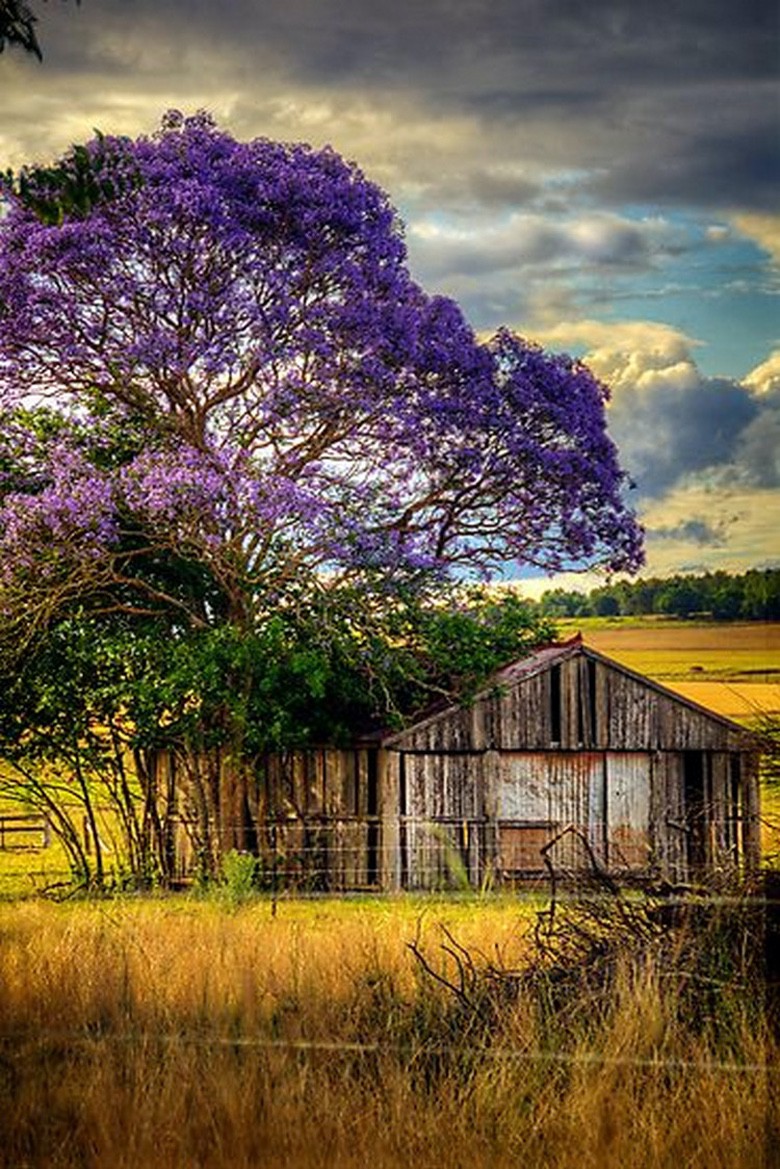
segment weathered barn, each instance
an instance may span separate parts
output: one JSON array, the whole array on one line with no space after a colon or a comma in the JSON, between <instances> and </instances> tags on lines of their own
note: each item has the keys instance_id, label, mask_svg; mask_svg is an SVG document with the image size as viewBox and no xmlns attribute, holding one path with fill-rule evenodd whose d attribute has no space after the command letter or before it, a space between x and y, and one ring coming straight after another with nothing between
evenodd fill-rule
<instances>
[{"instance_id":1,"label":"weathered barn","mask_svg":"<svg viewBox=\"0 0 780 1169\"><path fill-rule=\"evenodd\" d=\"M530 880L546 873L543 847L556 867L575 872L597 863L614 875L641 879L661 876L679 882L755 867L759 859L758 756L756 741L747 731L575 641L544 649L502 670L473 703L439 710L401 732L341 750L330 748L270 758L261 772L256 810L260 852L271 856L281 879L306 879L322 888L433 888L466 882Z\"/></svg>"}]
</instances>

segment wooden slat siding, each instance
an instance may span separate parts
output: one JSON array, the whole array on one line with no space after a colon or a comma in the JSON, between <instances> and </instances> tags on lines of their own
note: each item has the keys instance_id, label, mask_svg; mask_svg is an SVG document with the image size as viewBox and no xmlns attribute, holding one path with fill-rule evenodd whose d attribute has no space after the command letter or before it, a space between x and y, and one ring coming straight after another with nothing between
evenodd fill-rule
<instances>
[{"instance_id":1,"label":"wooden slat siding","mask_svg":"<svg viewBox=\"0 0 780 1169\"><path fill-rule=\"evenodd\" d=\"M560 868L580 870L590 865L583 839L589 840L603 834L603 826L594 821L591 814L594 806L592 792L603 788L603 757L600 753L530 752L516 752L505 756L499 786L496 812L500 854L504 824L531 828L544 824L544 842L571 825L578 833L566 835L552 851L551 860ZM534 868L540 872L545 868L542 855L537 853Z\"/></svg>"},{"instance_id":2,"label":"wooden slat siding","mask_svg":"<svg viewBox=\"0 0 780 1169\"><path fill-rule=\"evenodd\" d=\"M684 813L681 800L681 777L678 757L657 751L652 754L649 810L650 864L660 878L675 882L685 880L684 834L682 828Z\"/></svg>"},{"instance_id":3,"label":"wooden slat siding","mask_svg":"<svg viewBox=\"0 0 780 1169\"><path fill-rule=\"evenodd\" d=\"M487 747L486 724L486 699L475 701L470 709L471 717L471 725L468 743L469 749L481 751Z\"/></svg>"},{"instance_id":4,"label":"wooden slat siding","mask_svg":"<svg viewBox=\"0 0 780 1169\"><path fill-rule=\"evenodd\" d=\"M733 859L729 852L728 823L729 803L727 790L728 770L728 756L720 751L711 754L710 822L711 826L710 837L710 847L713 865L718 869L722 869L733 864Z\"/></svg>"},{"instance_id":5,"label":"wooden slat siding","mask_svg":"<svg viewBox=\"0 0 780 1169\"><path fill-rule=\"evenodd\" d=\"M583 659L573 658L561 664L561 737L562 745L569 749L576 749L581 743L579 732L580 685L579 674L579 662Z\"/></svg>"},{"instance_id":6,"label":"wooden slat siding","mask_svg":"<svg viewBox=\"0 0 780 1169\"><path fill-rule=\"evenodd\" d=\"M498 835L498 807L499 793L507 764L506 756L491 748L484 754L482 768L482 783L481 800L477 807L483 821L480 843L480 864L479 881L497 873L499 844Z\"/></svg>"},{"instance_id":7,"label":"wooden slat siding","mask_svg":"<svg viewBox=\"0 0 780 1169\"><path fill-rule=\"evenodd\" d=\"M498 790L496 815L498 820L521 821L548 821L552 819L549 774L551 757L544 753L512 753L505 756L500 785Z\"/></svg>"},{"instance_id":8,"label":"wooden slat siding","mask_svg":"<svg viewBox=\"0 0 780 1169\"><path fill-rule=\"evenodd\" d=\"M481 818L468 824L465 856L469 880L472 887L477 888L481 885L487 874L485 863L485 825Z\"/></svg>"},{"instance_id":9,"label":"wooden slat siding","mask_svg":"<svg viewBox=\"0 0 780 1169\"><path fill-rule=\"evenodd\" d=\"M687 881L689 877L687 847L688 836L685 830L686 814L684 795L684 763L681 755L666 752L662 755L665 765L666 790L665 795L666 813L663 822L667 855L669 859L672 879Z\"/></svg>"},{"instance_id":10,"label":"wooden slat siding","mask_svg":"<svg viewBox=\"0 0 780 1169\"><path fill-rule=\"evenodd\" d=\"M409 887L445 886L453 882L453 859L460 859L468 869L479 867L479 840L464 839L463 823L475 821L480 815L479 802L481 789L482 757L480 753L457 753L405 752L403 759L407 798L407 815L405 821L408 881Z\"/></svg>"},{"instance_id":11,"label":"wooden slat siding","mask_svg":"<svg viewBox=\"0 0 780 1169\"><path fill-rule=\"evenodd\" d=\"M597 740L597 745L605 750L610 748L610 720L609 716L611 700L611 674L608 668L601 663L596 664L597 717L598 729Z\"/></svg>"},{"instance_id":12,"label":"wooden slat siding","mask_svg":"<svg viewBox=\"0 0 780 1169\"><path fill-rule=\"evenodd\" d=\"M330 749L316 753L322 761L322 812L336 816L351 813L354 809L348 798L352 768L353 752Z\"/></svg>"},{"instance_id":13,"label":"wooden slat siding","mask_svg":"<svg viewBox=\"0 0 780 1169\"><path fill-rule=\"evenodd\" d=\"M406 802L404 825L405 833L405 857L406 883L408 888L415 889L425 886L424 874L427 868L428 861L426 848L427 844L423 826L431 814L427 804L428 791L424 776L420 775L420 769L428 756L404 753L402 764L405 778Z\"/></svg>"},{"instance_id":14,"label":"wooden slat siding","mask_svg":"<svg viewBox=\"0 0 780 1169\"><path fill-rule=\"evenodd\" d=\"M585 749L593 746L591 731L590 705L591 701L590 684L588 673L588 659L584 656L580 656L574 663L577 673L576 687L573 699L576 722L576 731L577 745Z\"/></svg>"},{"instance_id":15,"label":"wooden slat siding","mask_svg":"<svg viewBox=\"0 0 780 1169\"><path fill-rule=\"evenodd\" d=\"M322 798L321 809L324 814L334 817L351 812L352 808L345 800L346 789L348 785L348 768L345 757L347 753L333 749L326 749L322 751L314 753L321 761L321 780Z\"/></svg>"},{"instance_id":16,"label":"wooden slat siding","mask_svg":"<svg viewBox=\"0 0 780 1169\"><path fill-rule=\"evenodd\" d=\"M563 828L571 826L586 836L588 832L589 782L592 763L592 757L578 754L567 755L555 754L549 756L550 771L549 776L550 795L549 808L549 820L557 823ZM577 871L589 866L580 835L568 834L563 837L550 853L550 858L555 866L571 871Z\"/></svg>"},{"instance_id":17,"label":"wooden slat siding","mask_svg":"<svg viewBox=\"0 0 780 1169\"><path fill-rule=\"evenodd\" d=\"M594 855L599 864L606 866L608 862L607 837L607 787L606 758L603 753L595 753L593 757L598 761L591 773L588 796L588 840Z\"/></svg>"},{"instance_id":18,"label":"wooden slat siding","mask_svg":"<svg viewBox=\"0 0 780 1169\"><path fill-rule=\"evenodd\" d=\"M452 707L391 738L392 746L416 750L477 750L486 745L508 750L534 750L551 748L551 667L557 663L561 668L562 720L562 747L573 749L580 745L580 731L589 727L588 706L587 661L594 663L596 687L596 742L582 744L621 751L636 749L699 750L744 750L748 736L743 729L718 715L707 711L591 651L573 647L564 647L559 660L547 654L545 667L498 678L499 694L493 688L477 698L473 708Z\"/></svg>"},{"instance_id":19,"label":"wooden slat siding","mask_svg":"<svg viewBox=\"0 0 780 1169\"><path fill-rule=\"evenodd\" d=\"M354 809L357 814L363 817L368 815L369 766L368 761L368 752L365 748L355 752L354 779L355 790L354 795Z\"/></svg>"},{"instance_id":20,"label":"wooden slat siding","mask_svg":"<svg viewBox=\"0 0 780 1169\"><path fill-rule=\"evenodd\" d=\"M306 794L306 808L309 813L321 816L325 811L324 770L323 752L318 750L309 750L304 755L304 779Z\"/></svg>"},{"instance_id":21,"label":"wooden slat siding","mask_svg":"<svg viewBox=\"0 0 780 1169\"><path fill-rule=\"evenodd\" d=\"M499 725L499 736L494 745L505 750L531 750L551 747L551 691L550 672L545 672L529 678L505 695L501 701L501 715Z\"/></svg>"}]
</instances>

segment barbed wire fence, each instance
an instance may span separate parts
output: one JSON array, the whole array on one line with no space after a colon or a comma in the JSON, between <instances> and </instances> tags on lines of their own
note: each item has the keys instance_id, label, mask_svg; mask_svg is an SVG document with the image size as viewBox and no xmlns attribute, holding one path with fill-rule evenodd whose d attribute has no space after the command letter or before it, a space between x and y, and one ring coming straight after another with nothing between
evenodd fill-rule
<instances>
[{"instance_id":1,"label":"barbed wire fence","mask_svg":"<svg viewBox=\"0 0 780 1169\"><path fill-rule=\"evenodd\" d=\"M417 893L476 892L483 896L510 891L546 894L557 884L568 889L609 885L608 876L618 884L647 886L648 882L663 885L669 893L690 891L697 878L678 888L668 870L653 864L648 849L612 840L608 823L592 823L586 833L576 827L515 820L496 822L485 817L398 817L393 827L394 839L388 844L385 825L379 816L316 816L271 817L260 825L250 850L232 850L222 858L221 872L204 879L198 872L196 824L181 817L176 820L179 859L173 884L178 890L201 884L234 886L236 893L305 896L409 891ZM65 892L73 879L48 823L38 816L0 816L0 897ZM710 897L722 894L742 871L737 837L730 848L720 848L720 866L712 866L704 881ZM110 839L100 839L107 872L106 889L120 889L129 876ZM780 843L780 821L761 817L768 840ZM780 848L765 850L763 867L772 871L780 858ZM92 828L85 816L83 830L85 853L90 854ZM686 826L679 825L682 841Z\"/></svg>"}]
</instances>

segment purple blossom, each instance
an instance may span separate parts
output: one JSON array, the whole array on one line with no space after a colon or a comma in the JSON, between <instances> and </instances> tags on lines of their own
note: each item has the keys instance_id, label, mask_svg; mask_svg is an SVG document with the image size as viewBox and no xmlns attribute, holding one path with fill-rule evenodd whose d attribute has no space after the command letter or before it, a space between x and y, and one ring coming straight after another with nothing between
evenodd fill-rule
<instances>
[{"instance_id":1,"label":"purple blossom","mask_svg":"<svg viewBox=\"0 0 780 1169\"><path fill-rule=\"evenodd\" d=\"M0 442L0 534L7 571L53 546L63 555L113 557L121 548L176 551L208 566L225 589L242 589L250 606L298 568L326 567L330 572L484 573L511 560L549 567L599 563L630 570L641 562L641 533L624 500L625 479L605 425L606 391L585 367L564 357L553 357L505 332L482 347L453 301L427 296L409 276L400 224L384 193L332 151L258 140L242 144L216 129L209 117L170 113L152 138L98 140L104 154L113 150L134 181L119 181L84 214L48 225L14 195L0 226L0 406L15 423ZM45 400L61 428L35 438L16 407Z\"/></svg>"}]
</instances>

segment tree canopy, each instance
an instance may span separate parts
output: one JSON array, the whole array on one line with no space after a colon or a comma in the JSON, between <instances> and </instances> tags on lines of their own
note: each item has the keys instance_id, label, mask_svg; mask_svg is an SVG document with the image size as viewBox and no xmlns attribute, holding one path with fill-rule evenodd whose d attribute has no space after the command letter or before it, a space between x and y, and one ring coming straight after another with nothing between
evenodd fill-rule
<instances>
[{"instance_id":1,"label":"tree canopy","mask_svg":"<svg viewBox=\"0 0 780 1169\"><path fill-rule=\"evenodd\" d=\"M697 574L679 574L663 578L641 578L634 581L623 580L593 589L587 594L557 588L544 593L539 604L542 613L552 618L558 617L659 614L681 617L708 616L718 620L777 620L780 616L780 569L750 569L744 573L729 573L721 570Z\"/></svg>"},{"instance_id":2,"label":"tree canopy","mask_svg":"<svg viewBox=\"0 0 780 1169\"><path fill-rule=\"evenodd\" d=\"M620 494L625 480L604 425L605 390L585 367L503 334L480 346L453 302L425 295L409 276L400 226L383 193L334 153L263 141L237 143L203 115L185 119L172 113L156 136L131 143L103 138L72 152L59 167L21 176L0 231L0 376L7 466L1 523L7 586L21 581L34 592L144 609L166 604L201 625L216 604L233 620L253 620L305 566L339 578L382 574L383 584L411 574L484 573L511 560L553 568L585 561L631 570L640 560L640 533ZM100 166L111 151L113 180L74 208L71 196L60 223L40 211L83 166L84 151ZM162 563L184 559L211 580L210 595L167 587ZM30 420L29 402L46 405L46 417Z\"/></svg>"}]
</instances>

